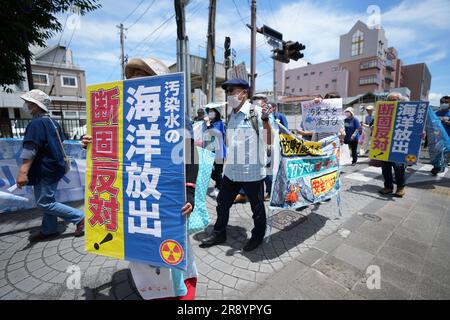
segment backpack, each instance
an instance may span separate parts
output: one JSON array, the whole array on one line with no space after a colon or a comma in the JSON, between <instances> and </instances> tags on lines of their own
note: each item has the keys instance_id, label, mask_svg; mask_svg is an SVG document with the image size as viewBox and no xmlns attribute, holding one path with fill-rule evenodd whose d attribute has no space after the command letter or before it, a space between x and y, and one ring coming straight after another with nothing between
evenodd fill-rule
<instances>
[{"instance_id":1,"label":"backpack","mask_svg":"<svg viewBox=\"0 0 450 320\"><path fill-rule=\"evenodd\" d=\"M257 114L254 104L250 106L249 115L250 113L249 118L245 119L251 121L252 126L256 133L259 138L259 128Z\"/></svg>"}]
</instances>

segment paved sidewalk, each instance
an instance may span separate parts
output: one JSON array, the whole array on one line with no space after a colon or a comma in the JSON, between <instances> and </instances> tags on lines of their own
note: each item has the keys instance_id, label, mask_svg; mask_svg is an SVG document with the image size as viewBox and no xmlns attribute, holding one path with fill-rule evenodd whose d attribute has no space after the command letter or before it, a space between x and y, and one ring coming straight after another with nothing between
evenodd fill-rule
<instances>
[{"instance_id":1,"label":"paved sidewalk","mask_svg":"<svg viewBox=\"0 0 450 320\"><path fill-rule=\"evenodd\" d=\"M338 298L371 297L375 292L364 293L363 279L367 265L376 263L381 267L382 287L389 286L389 297L402 297L401 293L409 293L411 297L428 297L424 289L441 274L442 278L439 283L441 295L449 297L445 277L449 263L446 251L450 244L446 235L450 235L448 173L439 179L430 177L425 186L422 182L420 188L410 187L404 199L380 197L376 191L383 185L379 176L371 178L368 182L352 179L351 175L368 169L367 160L363 159L356 167L344 167L341 192L343 217L338 218L335 200L297 213L307 216L304 221L286 232L273 228L272 240L249 254L241 251L253 225L249 204L236 204L231 210L227 244L205 249L198 248L199 242L206 233L200 233L191 237L199 273L196 299L264 298L268 299L285 298ZM24 212L0 215L0 299L140 299L130 275L127 262L84 253L84 238L73 238L74 226L61 224L62 236L51 241L29 245L27 237L39 228L41 217L34 209ZM72 265L78 266L81 271L82 290L70 290L65 283L69 275L65 270ZM211 216L211 223L215 221L215 200L208 197L208 206ZM382 218L380 222L371 222L372 213ZM82 202L71 204L82 209ZM408 289L408 285L414 285L414 290Z\"/></svg>"},{"instance_id":2,"label":"paved sidewalk","mask_svg":"<svg viewBox=\"0 0 450 320\"><path fill-rule=\"evenodd\" d=\"M247 296L250 299L450 299L450 184L447 178L447 182L436 186L409 187L405 199L391 198L387 201L378 200L358 211L358 214L347 220L342 227L348 231L343 235L336 232L316 244L308 251L297 258L291 263L256 289L250 291ZM380 289L369 289L366 283L368 275L366 271L368 266L378 266L380 271L381 285Z\"/></svg>"}]
</instances>

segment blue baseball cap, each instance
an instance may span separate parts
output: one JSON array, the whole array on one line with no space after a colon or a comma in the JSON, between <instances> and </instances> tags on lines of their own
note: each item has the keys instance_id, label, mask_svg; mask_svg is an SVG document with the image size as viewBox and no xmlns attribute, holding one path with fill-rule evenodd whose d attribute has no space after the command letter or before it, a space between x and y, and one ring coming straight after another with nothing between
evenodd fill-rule
<instances>
[{"instance_id":1,"label":"blue baseball cap","mask_svg":"<svg viewBox=\"0 0 450 320\"><path fill-rule=\"evenodd\" d=\"M246 80L240 79L231 79L222 84L222 88L225 90L229 87L231 86L235 86L240 87L248 91L250 87L248 82Z\"/></svg>"}]
</instances>

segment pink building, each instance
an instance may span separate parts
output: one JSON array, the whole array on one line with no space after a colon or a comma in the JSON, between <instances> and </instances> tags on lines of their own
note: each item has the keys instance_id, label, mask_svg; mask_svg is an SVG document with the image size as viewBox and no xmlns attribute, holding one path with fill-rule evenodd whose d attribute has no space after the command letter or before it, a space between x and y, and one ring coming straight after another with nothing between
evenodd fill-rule
<instances>
[{"instance_id":1,"label":"pink building","mask_svg":"<svg viewBox=\"0 0 450 320\"><path fill-rule=\"evenodd\" d=\"M417 75L409 70L417 70L403 65L395 48L388 46L388 41L383 28L370 28L359 20L347 34L340 36L340 50L338 59L288 70L285 70L286 64L276 63L277 94L281 96L294 96L298 97L324 95L331 92L336 93L343 97L351 97L370 92L374 93L387 92L394 88L406 86L410 89L412 97L420 97L425 100L429 97L426 89L430 87L431 77L426 66L422 67L423 76Z\"/></svg>"}]
</instances>

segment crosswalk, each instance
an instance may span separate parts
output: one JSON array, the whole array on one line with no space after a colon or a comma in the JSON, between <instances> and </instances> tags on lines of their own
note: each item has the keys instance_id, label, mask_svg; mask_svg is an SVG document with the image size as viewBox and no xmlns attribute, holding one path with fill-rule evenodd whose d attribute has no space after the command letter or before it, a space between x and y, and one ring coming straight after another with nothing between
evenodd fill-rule
<instances>
[{"instance_id":1,"label":"crosswalk","mask_svg":"<svg viewBox=\"0 0 450 320\"><path fill-rule=\"evenodd\" d=\"M444 172L440 173L436 176L432 176L430 172L433 166L429 164L419 164L413 167L407 167L406 172L406 183L410 184L421 183L434 182L438 182L446 178L449 179L450 175L449 168L447 167ZM343 176L344 178L362 182L366 183L374 179L382 179L381 168L368 166L362 169L352 173Z\"/></svg>"}]
</instances>

